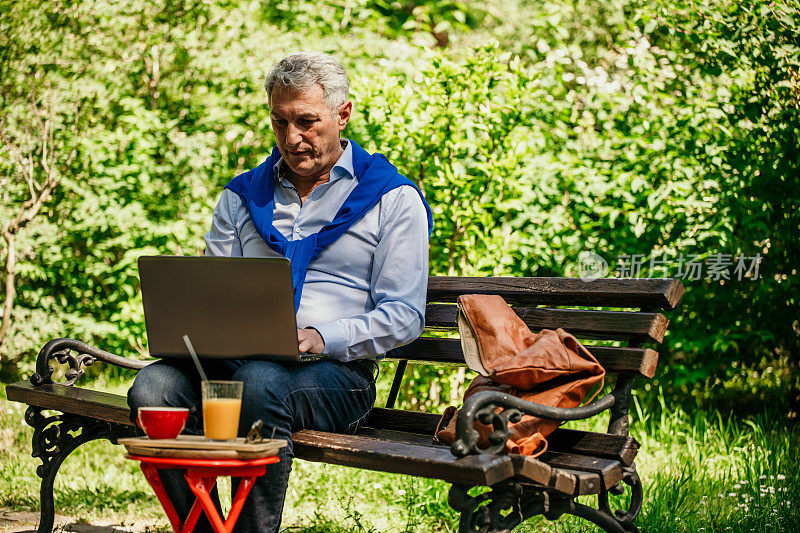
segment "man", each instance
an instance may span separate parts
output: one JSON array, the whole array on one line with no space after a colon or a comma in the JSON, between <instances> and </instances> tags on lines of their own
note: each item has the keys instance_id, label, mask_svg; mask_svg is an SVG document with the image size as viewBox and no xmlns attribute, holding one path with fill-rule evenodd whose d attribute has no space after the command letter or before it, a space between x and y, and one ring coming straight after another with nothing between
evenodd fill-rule
<instances>
[{"instance_id":1,"label":"man","mask_svg":"<svg viewBox=\"0 0 800 533\"><path fill-rule=\"evenodd\" d=\"M281 363L254 360L206 362L209 378L244 381L240 436L259 418L290 444L280 452L280 462L267 468L248 498L236 527L243 530L276 531L279 526L292 458L291 432L306 428L335 432L356 432L375 401L376 360L386 351L414 340L423 331L428 262L427 242L431 227L431 213L419 190L380 155L370 155L353 142L340 137L352 114L347 73L333 57L322 53L298 53L289 55L272 68L265 83L277 147L262 165L232 180L225 188L213 214L211 230L206 234L207 255L239 257L290 257L292 265L300 351L325 354L322 360L311 363ZM190 362L157 361L140 371L128 396L133 416L139 407L152 405L189 406L191 429L200 429L199 379ZM179 513L186 517L193 499L180 472L167 472L164 482Z\"/></svg>"}]
</instances>

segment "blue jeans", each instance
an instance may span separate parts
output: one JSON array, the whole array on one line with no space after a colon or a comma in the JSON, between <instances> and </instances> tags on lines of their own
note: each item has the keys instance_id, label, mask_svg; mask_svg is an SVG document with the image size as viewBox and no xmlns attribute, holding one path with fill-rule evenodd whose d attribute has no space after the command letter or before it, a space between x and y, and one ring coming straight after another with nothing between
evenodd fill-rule
<instances>
[{"instance_id":1,"label":"blue jeans","mask_svg":"<svg viewBox=\"0 0 800 533\"><path fill-rule=\"evenodd\" d=\"M263 437L268 438L275 427L275 438L285 439L289 444L279 452L280 462L267 466L266 474L258 479L246 501L236 525L236 531L253 531L274 532L279 528L293 455L292 433L304 428L339 433L355 433L366 418L375 400L375 383L377 364L369 359L346 363L324 359L316 362L291 363L251 360L246 361L206 360L203 364L209 379L235 380L244 382L239 436L245 436L253 422L260 419L264 422ZM147 366L139 372L127 396L133 421L138 407L161 406L189 407L190 411L186 433L202 432L202 408L199 377L190 360L162 360ZM162 470L162 480L178 513L183 519L187 516L194 498L180 470ZM195 531L210 530L210 525L203 515Z\"/></svg>"}]
</instances>

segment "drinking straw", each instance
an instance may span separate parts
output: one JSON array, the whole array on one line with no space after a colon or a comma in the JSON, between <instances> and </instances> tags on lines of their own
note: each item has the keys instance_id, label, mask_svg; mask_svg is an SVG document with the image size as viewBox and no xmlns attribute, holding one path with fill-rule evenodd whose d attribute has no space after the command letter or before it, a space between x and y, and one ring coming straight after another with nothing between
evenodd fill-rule
<instances>
[{"instance_id":1,"label":"drinking straw","mask_svg":"<svg viewBox=\"0 0 800 533\"><path fill-rule=\"evenodd\" d=\"M183 339L203 381L207 382L209 381L201 365L198 357L188 336L184 334Z\"/></svg>"}]
</instances>

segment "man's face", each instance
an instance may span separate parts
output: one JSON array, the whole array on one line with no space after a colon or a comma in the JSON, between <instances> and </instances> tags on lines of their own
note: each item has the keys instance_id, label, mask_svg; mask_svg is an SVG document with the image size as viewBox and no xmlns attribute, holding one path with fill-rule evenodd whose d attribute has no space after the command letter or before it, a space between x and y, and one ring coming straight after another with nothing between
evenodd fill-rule
<instances>
[{"instance_id":1,"label":"man's face","mask_svg":"<svg viewBox=\"0 0 800 533\"><path fill-rule=\"evenodd\" d=\"M343 103L333 115L323 99L323 90L321 86L315 85L308 89L300 91L284 86L276 86L272 92L271 122L280 152L289 167L298 177L313 179L320 177L329 172L341 154L340 133L345 127L351 115L352 105L350 101Z\"/></svg>"}]
</instances>

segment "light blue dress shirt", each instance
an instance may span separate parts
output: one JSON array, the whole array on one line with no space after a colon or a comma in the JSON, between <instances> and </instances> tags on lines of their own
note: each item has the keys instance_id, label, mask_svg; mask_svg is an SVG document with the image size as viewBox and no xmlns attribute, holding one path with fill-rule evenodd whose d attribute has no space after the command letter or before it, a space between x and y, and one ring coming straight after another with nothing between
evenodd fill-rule
<instances>
[{"instance_id":1,"label":"light blue dress shirt","mask_svg":"<svg viewBox=\"0 0 800 533\"><path fill-rule=\"evenodd\" d=\"M401 186L390 191L339 239L323 251L309 266L297 315L298 328L312 327L319 331L325 343L325 354L343 361L379 356L391 349L414 341L423 331L428 273L428 237L427 214L417 192L411 186ZM331 172L330 180L314 188L302 204L296 189L284 176L282 158L276 165L275 205L273 225L289 240L298 239L318 231L331 221L357 183L353 169L352 148L349 142ZM232 191L225 189L213 213L211 228L205 236L206 255L234 257L280 257L259 235L241 199Z\"/></svg>"}]
</instances>

